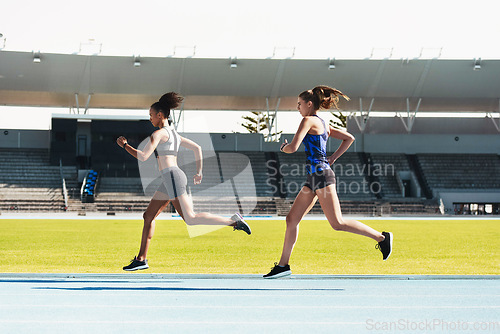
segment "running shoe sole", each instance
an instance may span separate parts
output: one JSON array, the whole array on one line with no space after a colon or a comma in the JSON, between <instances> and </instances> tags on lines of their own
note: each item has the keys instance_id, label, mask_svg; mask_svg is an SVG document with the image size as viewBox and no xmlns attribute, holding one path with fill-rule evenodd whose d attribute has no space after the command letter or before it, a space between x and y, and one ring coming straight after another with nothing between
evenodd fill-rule
<instances>
[{"instance_id":1,"label":"running shoe sole","mask_svg":"<svg viewBox=\"0 0 500 334\"><path fill-rule=\"evenodd\" d=\"M393 246L393 234L391 232L387 232L385 233L389 234L390 240L390 251L386 258L383 260L385 261L389 258L392 252Z\"/></svg>"},{"instance_id":2,"label":"running shoe sole","mask_svg":"<svg viewBox=\"0 0 500 334\"><path fill-rule=\"evenodd\" d=\"M274 279L283 277L291 275L291 270L287 270L289 271L286 271L279 273L275 275L264 277L262 278L267 279Z\"/></svg>"},{"instance_id":3,"label":"running shoe sole","mask_svg":"<svg viewBox=\"0 0 500 334\"><path fill-rule=\"evenodd\" d=\"M129 265L123 267L123 270L128 271L132 271L148 269L149 267L147 260L141 261L137 260L135 256L134 258Z\"/></svg>"},{"instance_id":4,"label":"running shoe sole","mask_svg":"<svg viewBox=\"0 0 500 334\"><path fill-rule=\"evenodd\" d=\"M125 269L125 268L122 270L129 271L133 271L140 270L149 269L149 266L147 265L140 265L142 266L132 267L134 268L129 268Z\"/></svg>"}]
</instances>

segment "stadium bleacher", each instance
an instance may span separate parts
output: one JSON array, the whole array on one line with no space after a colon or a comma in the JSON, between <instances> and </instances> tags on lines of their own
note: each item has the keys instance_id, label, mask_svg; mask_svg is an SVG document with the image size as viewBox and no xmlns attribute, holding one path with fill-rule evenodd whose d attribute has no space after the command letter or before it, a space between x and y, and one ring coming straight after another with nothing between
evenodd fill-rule
<instances>
[{"instance_id":1,"label":"stadium bleacher","mask_svg":"<svg viewBox=\"0 0 500 334\"><path fill-rule=\"evenodd\" d=\"M0 211L53 211L57 212L66 210L62 191L62 182L59 166L51 166L49 162L49 155L47 149L14 149L0 148L0 154L3 160L0 164ZM69 182L67 183L69 187L74 187L77 173L76 166L62 166L64 176Z\"/></svg>"},{"instance_id":2,"label":"stadium bleacher","mask_svg":"<svg viewBox=\"0 0 500 334\"><path fill-rule=\"evenodd\" d=\"M79 191L83 184L77 182L77 166L62 166L63 172L69 191L69 207L65 209L59 167L49 164L49 151L44 149L0 149L3 158L0 164L0 212L50 212L71 211L86 212L90 211L107 212L141 212L145 210L151 197L144 194L140 177L122 177L100 176L94 203L82 203ZM283 153L257 152L219 152L205 161L202 187L190 187L193 199L195 210L224 214L243 209L250 214L271 214L286 215L305 178L304 164L305 156L303 152L288 155ZM435 214L440 212L437 199L403 197L396 175L400 172L409 172L411 168L407 154L370 154L371 166L379 169L377 176L384 194L383 198L378 199L373 192L369 192L368 174L376 171L365 166L357 153L346 153L334 164L343 214L358 214L371 216L409 214ZM485 190L500 191L500 160L497 154L417 154L417 158L426 181L432 190L454 189ZM179 162L191 182L196 170L193 154L179 154ZM273 183L277 173L282 181L281 189L274 191ZM310 213L322 213L317 202ZM275 157L277 169L269 164L269 157ZM249 166L252 174L239 173ZM175 208L171 205L164 211L173 213ZM232 170L236 171L233 176L227 173ZM236 182L231 182L231 177L236 178Z\"/></svg>"},{"instance_id":3,"label":"stadium bleacher","mask_svg":"<svg viewBox=\"0 0 500 334\"><path fill-rule=\"evenodd\" d=\"M383 186L383 193L386 198L402 198L402 191L397 181L397 173L402 172L410 172L410 167L407 159L404 154L384 154L378 153L376 154L371 154L373 164L381 169L381 173L378 177L380 181Z\"/></svg>"},{"instance_id":4,"label":"stadium bleacher","mask_svg":"<svg viewBox=\"0 0 500 334\"><path fill-rule=\"evenodd\" d=\"M432 189L500 189L500 171L499 156L491 154L419 154L418 158L427 182Z\"/></svg>"}]
</instances>

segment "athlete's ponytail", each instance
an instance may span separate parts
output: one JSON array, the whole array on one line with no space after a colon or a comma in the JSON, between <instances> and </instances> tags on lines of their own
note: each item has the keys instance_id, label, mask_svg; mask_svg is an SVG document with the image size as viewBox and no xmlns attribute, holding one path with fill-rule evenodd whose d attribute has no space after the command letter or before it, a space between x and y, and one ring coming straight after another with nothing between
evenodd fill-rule
<instances>
[{"instance_id":1,"label":"athlete's ponytail","mask_svg":"<svg viewBox=\"0 0 500 334\"><path fill-rule=\"evenodd\" d=\"M337 89L326 86L315 86L312 90L308 90L303 92L298 96L307 102L312 101L315 111L321 108L326 109L330 109L334 107L338 109L339 96L341 96L349 102L350 98Z\"/></svg>"},{"instance_id":2,"label":"athlete's ponytail","mask_svg":"<svg viewBox=\"0 0 500 334\"><path fill-rule=\"evenodd\" d=\"M156 113L162 112L164 115L168 120L169 125L171 124L170 115L170 110L173 109L177 108L184 98L180 95L174 92L170 92L165 94L159 99L159 101L154 103L151 107L152 109L156 111Z\"/></svg>"}]
</instances>

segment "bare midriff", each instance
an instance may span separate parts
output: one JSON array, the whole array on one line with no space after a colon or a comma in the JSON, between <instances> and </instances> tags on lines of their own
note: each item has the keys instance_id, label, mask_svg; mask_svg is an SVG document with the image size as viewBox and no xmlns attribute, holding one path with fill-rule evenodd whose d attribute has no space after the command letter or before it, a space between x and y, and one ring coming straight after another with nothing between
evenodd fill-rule
<instances>
[{"instance_id":1,"label":"bare midriff","mask_svg":"<svg viewBox=\"0 0 500 334\"><path fill-rule=\"evenodd\" d=\"M167 155L163 156L158 156L157 161L158 159L158 163L159 169L161 171L167 168L173 167L177 167L177 157L173 155Z\"/></svg>"}]
</instances>

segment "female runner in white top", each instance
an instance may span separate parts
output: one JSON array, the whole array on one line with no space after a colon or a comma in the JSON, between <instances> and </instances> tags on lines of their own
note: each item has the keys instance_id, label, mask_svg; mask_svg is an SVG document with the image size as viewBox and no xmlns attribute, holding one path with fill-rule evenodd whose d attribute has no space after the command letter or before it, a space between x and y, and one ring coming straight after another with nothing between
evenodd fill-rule
<instances>
[{"instance_id":1,"label":"female runner in white top","mask_svg":"<svg viewBox=\"0 0 500 334\"><path fill-rule=\"evenodd\" d=\"M159 101L153 104L150 109L150 121L154 126L160 128L151 134L151 139L142 151L129 145L126 138L122 136L117 139L117 144L138 160L145 161L155 152L157 156L158 164L162 177L162 183L153 196L143 216L144 224L139 254L132 260L131 264L122 269L129 271L149 268L146 257L155 227L155 219L167 206L171 202L177 211L188 225L223 225L232 226L236 230L242 230L251 235L250 228L238 212L230 218L226 218L208 213L195 213L191 200L186 192L187 179L184 173L177 165L177 152L180 146L184 147L193 151L195 155L197 167L197 173L194 177L194 184L200 184L202 180L202 151L200 146L193 141L181 136L173 129L169 127L170 123L168 119L170 115L170 110L176 108L183 99L180 95L170 92L162 96Z\"/></svg>"}]
</instances>

